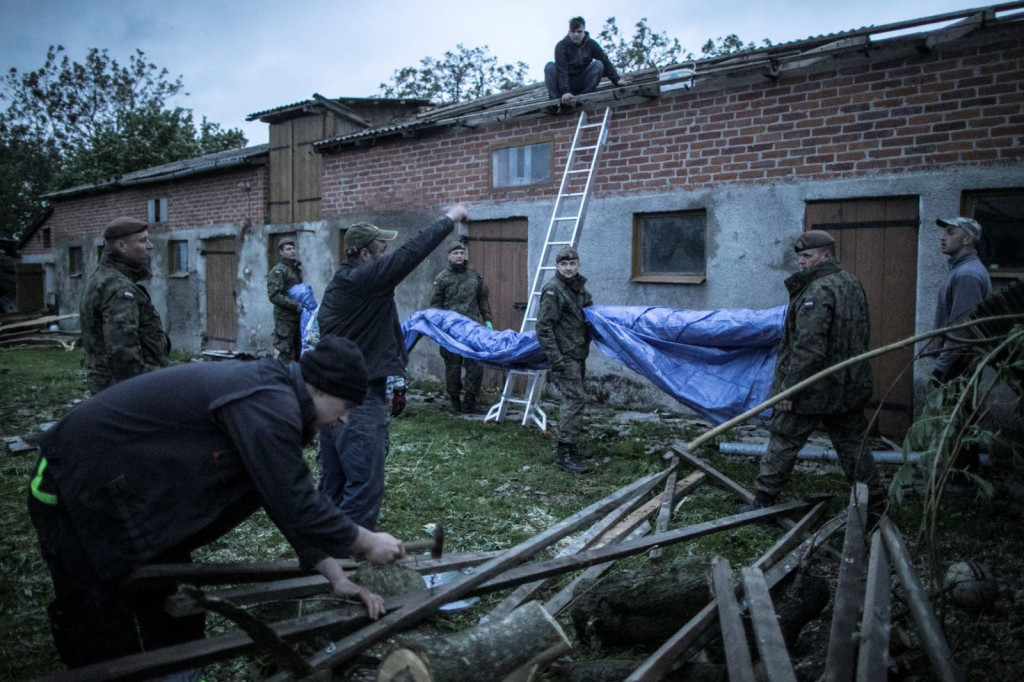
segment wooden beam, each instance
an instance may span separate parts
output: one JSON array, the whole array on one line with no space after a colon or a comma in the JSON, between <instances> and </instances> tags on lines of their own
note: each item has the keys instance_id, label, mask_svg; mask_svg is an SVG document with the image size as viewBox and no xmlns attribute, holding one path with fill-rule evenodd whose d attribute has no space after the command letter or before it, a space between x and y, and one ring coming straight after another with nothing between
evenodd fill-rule
<instances>
[{"instance_id":1,"label":"wooden beam","mask_svg":"<svg viewBox=\"0 0 1024 682\"><path fill-rule=\"evenodd\" d=\"M712 467L703 460L693 455L689 447L681 442L676 442L671 447L672 452L681 460L693 467L705 473L721 486L741 498L744 502L749 503L753 501L754 495L745 488Z\"/></svg>"},{"instance_id":2,"label":"wooden beam","mask_svg":"<svg viewBox=\"0 0 1024 682\"><path fill-rule=\"evenodd\" d=\"M728 560L721 556L715 556L712 561L713 587L723 642L723 649L727 652L726 663L730 682L755 682L752 660L738 601L736 597L736 587L733 580L732 571Z\"/></svg>"},{"instance_id":3,"label":"wooden beam","mask_svg":"<svg viewBox=\"0 0 1024 682\"><path fill-rule=\"evenodd\" d=\"M889 645L891 629L891 566L887 549L880 531L875 531L872 536L870 553L868 562L865 598L860 633L860 642L857 665L857 682L871 682L887 679L889 664Z\"/></svg>"},{"instance_id":4,"label":"wooden beam","mask_svg":"<svg viewBox=\"0 0 1024 682\"><path fill-rule=\"evenodd\" d=\"M837 590L835 596L826 665L823 678L826 682L852 682L856 660L856 643L854 638L860 618L860 610L864 597L865 552L864 531L868 494L867 485L858 482L851 490L842 560L840 564Z\"/></svg>"},{"instance_id":5,"label":"wooden beam","mask_svg":"<svg viewBox=\"0 0 1024 682\"><path fill-rule=\"evenodd\" d=\"M770 593L762 571L756 567L744 567L741 572L746 600L756 644L765 678L774 682L796 682L796 677L774 608Z\"/></svg>"},{"instance_id":6,"label":"wooden beam","mask_svg":"<svg viewBox=\"0 0 1024 682\"><path fill-rule=\"evenodd\" d=\"M905 598L918 630L919 638L938 680L942 682L965 682L966 676L956 663L949 645L928 599L925 591L918 578L900 532L888 517L882 517L879 526L897 576L904 589Z\"/></svg>"},{"instance_id":7,"label":"wooden beam","mask_svg":"<svg viewBox=\"0 0 1024 682\"><path fill-rule=\"evenodd\" d=\"M655 531L659 533L667 530L669 525L674 497L674 492L676 481L678 465L679 461L677 457L673 457L670 464L672 472L666 482L666 486L661 497L661 503ZM659 561L663 554L662 548L656 548L649 553L649 559L652 561Z\"/></svg>"},{"instance_id":8,"label":"wooden beam","mask_svg":"<svg viewBox=\"0 0 1024 682\"><path fill-rule=\"evenodd\" d=\"M827 503L819 503L754 564L759 568L772 567L765 577L770 590L787 575L799 567L807 554L811 553L842 525L844 517L837 517L825 524L815 534L793 549L803 536L818 519L827 507ZM716 606L713 600L640 665L629 677L626 682L658 682L669 672L676 660L685 655L715 622Z\"/></svg>"},{"instance_id":9,"label":"wooden beam","mask_svg":"<svg viewBox=\"0 0 1024 682\"><path fill-rule=\"evenodd\" d=\"M599 540L597 547L614 537L621 537L636 528L653 513L660 508L661 501L658 497L650 500L636 510ZM702 472L698 471L692 473L676 484L674 494L675 500L691 492L699 486L707 476Z\"/></svg>"},{"instance_id":10,"label":"wooden beam","mask_svg":"<svg viewBox=\"0 0 1024 682\"><path fill-rule=\"evenodd\" d=\"M335 643L312 658L310 662L316 670L331 668L349 659L360 651L423 619L445 604L466 596L471 590L530 557L537 552L576 531L580 527L628 499L642 495L663 481L671 471L667 469L661 473L643 478L576 513L549 529L526 540L510 550L480 566L476 572L446 584L414 607L391 612L359 631Z\"/></svg>"}]
</instances>

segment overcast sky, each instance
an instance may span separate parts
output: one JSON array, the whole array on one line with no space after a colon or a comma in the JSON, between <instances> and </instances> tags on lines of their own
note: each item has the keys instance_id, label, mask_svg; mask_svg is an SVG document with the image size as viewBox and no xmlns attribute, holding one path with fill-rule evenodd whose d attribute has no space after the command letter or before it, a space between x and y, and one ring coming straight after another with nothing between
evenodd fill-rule
<instances>
[{"instance_id":1,"label":"overcast sky","mask_svg":"<svg viewBox=\"0 0 1024 682\"><path fill-rule=\"evenodd\" d=\"M461 43L468 48L487 45L501 63L522 61L529 65L530 80L540 80L555 43L566 34L568 17L582 13L595 37L607 18L614 16L622 34L631 37L635 23L646 16L649 28L678 39L685 50L698 54L705 40L735 33L745 42L783 42L863 27L876 26L980 6L967 0L695 0L590 0L576 4L548 0L440 0L245 0L0 0L0 67L25 71L42 67L49 44L63 44L72 60L82 62L90 47L106 48L115 59L125 62L136 48L144 51L148 59L182 77L189 96L174 102L226 127L242 127L252 145L268 141L265 124L244 122L248 114L308 99L314 92L331 97L365 97L375 95L396 69L417 64L425 56L439 57Z\"/></svg>"}]
</instances>

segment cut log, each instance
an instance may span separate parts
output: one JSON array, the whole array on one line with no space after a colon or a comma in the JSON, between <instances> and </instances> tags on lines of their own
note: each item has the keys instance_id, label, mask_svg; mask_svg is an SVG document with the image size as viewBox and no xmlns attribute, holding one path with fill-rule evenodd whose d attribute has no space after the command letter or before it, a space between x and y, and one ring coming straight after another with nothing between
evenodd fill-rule
<instances>
[{"instance_id":1,"label":"cut log","mask_svg":"<svg viewBox=\"0 0 1024 682\"><path fill-rule=\"evenodd\" d=\"M578 639L596 637L604 646L613 647L647 646L657 647L704 607L711 598L708 577L708 563L706 559L678 558L672 561L614 575L596 583L581 583L574 592L579 595L571 607L571 617Z\"/></svg>"},{"instance_id":2,"label":"cut log","mask_svg":"<svg viewBox=\"0 0 1024 682\"><path fill-rule=\"evenodd\" d=\"M561 671L566 682L624 682L641 662L636 660L599 659L595 660L570 662L562 666ZM700 662L686 664L679 669L671 672L660 678L662 682L727 682L728 676L724 665Z\"/></svg>"},{"instance_id":3,"label":"cut log","mask_svg":"<svg viewBox=\"0 0 1024 682\"><path fill-rule=\"evenodd\" d=\"M397 639L397 646L382 661L378 675L378 682L393 682L404 679L420 682L474 682L478 680L504 680L515 674L516 679L533 680L539 671L572 647L558 623L534 600L500 618L444 637L427 638L404 636Z\"/></svg>"},{"instance_id":4,"label":"cut log","mask_svg":"<svg viewBox=\"0 0 1024 682\"><path fill-rule=\"evenodd\" d=\"M350 577L356 583L386 598L424 589L424 582L421 575L415 571L393 564L376 565L364 562Z\"/></svg>"}]
</instances>

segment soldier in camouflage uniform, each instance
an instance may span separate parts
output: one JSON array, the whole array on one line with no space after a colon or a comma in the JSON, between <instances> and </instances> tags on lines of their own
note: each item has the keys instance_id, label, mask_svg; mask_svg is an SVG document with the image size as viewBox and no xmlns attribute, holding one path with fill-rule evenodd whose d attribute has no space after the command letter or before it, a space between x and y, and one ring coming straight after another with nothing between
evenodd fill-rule
<instances>
[{"instance_id":1,"label":"soldier in camouflage uniform","mask_svg":"<svg viewBox=\"0 0 1024 682\"><path fill-rule=\"evenodd\" d=\"M292 286L302 283L301 262L296 259L295 240L289 237L281 240L278 245L280 260L270 271L267 276L267 289L269 298L273 305L274 330L273 335L273 346L279 359L283 362L294 361L298 359L301 347L300 332L300 321L303 305L297 300L288 295L289 290Z\"/></svg>"},{"instance_id":2,"label":"soldier in camouflage uniform","mask_svg":"<svg viewBox=\"0 0 1024 682\"><path fill-rule=\"evenodd\" d=\"M150 252L153 247L148 235L148 223L130 218L116 218L104 230L105 246L99 267L88 277L80 303L81 338L85 353L86 380L89 391L94 394L115 383L168 364L170 342L148 292L140 282L150 277Z\"/></svg>"},{"instance_id":3,"label":"soldier in camouflage uniform","mask_svg":"<svg viewBox=\"0 0 1024 682\"><path fill-rule=\"evenodd\" d=\"M834 256L835 240L826 231L811 230L804 233L795 243L801 270L784 281L790 298L776 364L772 394L786 390L820 371L868 350L870 334L868 305L862 285L854 275L843 270ZM777 402L770 426L771 436L767 452L761 462L754 502L745 509L772 506L791 476L797 454L819 422L823 423L837 453L840 465L850 482L864 482L869 489L869 505L875 508L884 502L885 495L878 468L867 445L864 406L873 394L870 364L863 361L820 380L788 399Z\"/></svg>"},{"instance_id":4,"label":"soldier in camouflage uniform","mask_svg":"<svg viewBox=\"0 0 1024 682\"><path fill-rule=\"evenodd\" d=\"M478 272L468 265L465 245L457 240L449 243L447 248L449 265L435 278L430 307L454 311L492 328L488 287ZM484 410L477 405L477 395L480 389L483 371L480 365L442 347L440 353L445 362L446 378L446 387L453 411L471 414L483 414ZM461 380L465 368L465 383ZM460 398L464 387L465 399Z\"/></svg>"},{"instance_id":5,"label":"soldier in camouflage uniform","mask_svg":"<svg viewBox=\"0 0 1024 682\"><path fill-rule=\"evenodd\" d=\"M583 309L593 304L592 297L585 288L586 278L579 274L579 256L575 248L566 247L556 255L556 274L542 289L536 325L537 338L551 365L549 376L555 383L561 395L556 456L556 466L572 473L586 473L590 469L579 459L589 457L590 453L576 447L582 428L582 415L586 400L584 380L585 376L585 360L589 353L590 336Z\"/></svg>"}]
</instances>

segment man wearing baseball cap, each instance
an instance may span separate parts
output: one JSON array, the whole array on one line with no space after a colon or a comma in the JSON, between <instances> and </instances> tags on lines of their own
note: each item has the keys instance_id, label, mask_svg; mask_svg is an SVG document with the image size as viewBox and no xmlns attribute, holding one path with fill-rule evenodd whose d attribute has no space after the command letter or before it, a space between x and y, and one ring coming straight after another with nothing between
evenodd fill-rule
<instances>
[{"instance_id":1,"label":"man wearing baseball cap","mask_svg":"<svg viewBox=\"0 0 1024 682\"><path fill-rule=\"evenodd\" d=\"M784 280L790 297L776 363L772 392L776 394L792 387L822 370L868 351L870 336L869 310L865 292L859 280L843 269L835 255L835 239L826 231L810 230L802 233L794 243L800 271ZM774 505L792 474L797 455L819 422L823 423L836 451L841 468L849 481L866 483L869 493L868 505L876 515L884 505L885 495L877 465L866 442L867 421L863 410L873 391L871 369L868 362L860 362L820 380L791 397L776 403L770 426L770 440L755 483L756 492L753 504L740 506L744 511Z\"/></svg>"},{"instance_id":2,"label":"man wearing baseball cap","mask_svg":"<svg viewBox=\"0 0 1024 682\"><path fill-rule=\"evenodd\" d=\"M964 321L980 302L992 293L992 285L988 271L978 257L977 248L982 232L981 225L974 219L963 216L949 219L937 219L936 223L942 230L940 241L941 252L948 257L948 272L938 292L934 323L936 330ZM970 363L970 354L951 338L939 337L934 345L938 353L931 379L933 385L949 384L953 390L946 397L947 401L955 401L959 393L958 379L965 373ZM969 443L954 456L953 467L972 471L978 467L980 459L979 443ZM949 492L970 492L973 488L968 478L960 472L954 472L948 479L947 488Z\"/></svg>"},{"instance_id":3,"label":"man wearing baseball cap","mask_svg":"<svg viewBox=\"0 0 1024 682\"><path fill-rule=\"evenodd\" d=\"M150 278L150 252L154 248L148 234L148 222L121 216L112 220L105 228L103 234L105 244L100 264L86 282L79 305L82 343L85 351L86 380L89 391L94 394L117 382L168 365L170 342L148 292L141 282Z\"/></svg>"},{"instance_id":4,"label":"man wearing baseball cap","mask_svg":"<svg viewBox=\"0 0 1024 682\"><path fill-rule=\"evenodd\" d=\"M355 342L365 358L369 381L365 401L350 412L348 424L336 426L320 434L321 489L346 515L365 528L375 530L384 492L384 469L389 429L388 412L391 407L386 404L387 377L404 376L408 357L400 325L394 290L453 230L456 224L469 218L464 205L456 205L443 217L411 237L391 254L387 247L397 236L397 232L366 223L353 224L345 233L344 240L346 259L339 265L325 291L317 318L321 333L342 336Z\"/></svg>"},{"instance_id":5,"label":"man wearing baseball cap","mask_svg":"<svg viewBox=\"0 0 1024 682\"><path fill-rule=\"evenodd\" d=\"M27 504L54 587L55 598L47 610L56 647L66 666L75 667L204 637L204 616L175 618L164 613L163 604L170 591L123 592L120 585L135 569L150 563L189 563L192 550L216 540L261 508L293 547L303 567L315 569L328 579L337 595L358 598L374 620L383 613L383 598L348 580L338 559L355 553L380 564L404 557L404 545L390 535L359 527L315 488L302 452L317 430L341 423L366 394L367 378L364 362L354 342L329 335L294 364L271 359L184 364L117 383L77 406L40 437L40 456Z\"/></svg>"}]
</instances>

